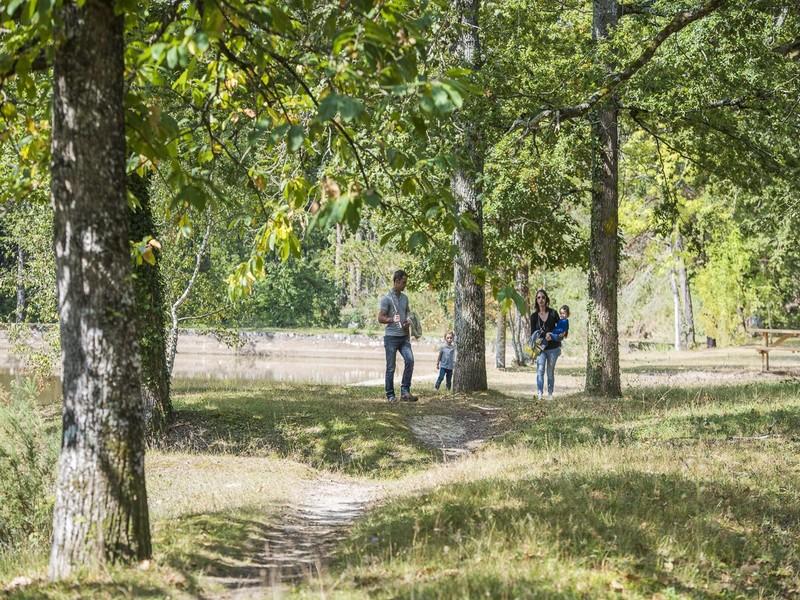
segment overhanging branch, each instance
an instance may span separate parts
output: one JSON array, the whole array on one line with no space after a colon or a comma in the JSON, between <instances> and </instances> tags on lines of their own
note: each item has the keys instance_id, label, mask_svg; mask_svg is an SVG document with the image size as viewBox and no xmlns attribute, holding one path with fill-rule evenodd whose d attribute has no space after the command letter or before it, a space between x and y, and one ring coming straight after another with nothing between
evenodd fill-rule
<instances>
[{"instance_id":1,"label":"overhanging branch","mask_svg":"<svg viewBox=\"0 0 800 600\"><path fill-rule=\"evenodd\" d=\"M681 31L690 24L707 16L723 5L728 0L709 0L701 6L692 10L684 10L674 15L668 24L652 39L639 56L624 69L611 74L605 81L602 87L596 91L583 102L575 105L558 108L545 109L531 117L518 119L513 125L511 129L523 128L525 132L529 133L538 129L543 121L550 119L557 122L577 118L585 115L598 103L610 96L623 84L629 80L654 57L658 49L670 36Z\"/></svg>"}]
</instances>

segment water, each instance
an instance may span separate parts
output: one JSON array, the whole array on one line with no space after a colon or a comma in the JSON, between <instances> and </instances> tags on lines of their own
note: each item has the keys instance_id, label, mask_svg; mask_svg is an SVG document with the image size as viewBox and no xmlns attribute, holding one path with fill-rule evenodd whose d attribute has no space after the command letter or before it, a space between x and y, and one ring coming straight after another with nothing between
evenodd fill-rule
<instances>
[{"instance_id":1,"label":"water","mask_svg":"<svg viewBox=\"0 0 800 600\"><path fill-rule=\"evenodd\" d=\"M254 336L238 353L209 336L186 335L181 337L172 378L193 381L224 380L234 382L239 381L251 383L256 381L322 384L333 385L383 385L385 358L382 340L363 336L332 339L322 336L304 336L288 334ZM414 376L434 373L436 350L434 346L417 342L414 346L416 366ZM19 377L12 361L0 351L0 389L9 390L13 381ZM46 386L40 397L42 403L59 402L61 397L60 381L54 377ZM398 355L396 376L399 380L403 367L402 359Z\"/></svg>"}]
</instances>

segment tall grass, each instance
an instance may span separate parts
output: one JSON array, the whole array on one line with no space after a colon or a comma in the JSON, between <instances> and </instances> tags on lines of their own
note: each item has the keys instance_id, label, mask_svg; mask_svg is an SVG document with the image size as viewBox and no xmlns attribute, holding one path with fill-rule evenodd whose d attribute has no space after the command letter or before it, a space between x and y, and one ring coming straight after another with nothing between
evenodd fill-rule
<instances>
[{"instance_id":1,"label":"tall grass","mask_svg":"<svg viewBox=\"0 0 800 600\"><path fill-rule=\"evenodd\" d=\"M10 392L0 392L0 490L0 573L19 566L27 556L41 553L50 541L52 510L54 499L54 483L57 454L57 440L53 431L49 429L37 402L38 394L37 386L30 381L22 379L15 382Z\"/></svg>"}]
</instances>

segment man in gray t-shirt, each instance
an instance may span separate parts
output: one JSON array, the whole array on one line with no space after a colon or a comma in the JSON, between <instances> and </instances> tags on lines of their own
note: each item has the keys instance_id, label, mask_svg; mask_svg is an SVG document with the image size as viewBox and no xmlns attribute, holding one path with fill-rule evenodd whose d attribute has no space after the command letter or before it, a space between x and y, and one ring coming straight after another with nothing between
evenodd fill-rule
<instances>
[{"instance_id":1,"label":"man in gray t-shirt","mask_svg":"<svg viewBox=\"0 0 800 600\"><path fill-rule=\"evenodd\" d=\"M418 399L410 391L414 363L414 359L410 341L409 328L409 305L408 298L403 292L407 282L407 274L401 270L397 270L393 276L393 289L381 299L379 308L378 321L385 325L384 343L386 358L385 391L389 403L396 400L394 385L394 375L396 364L396 355L399 350L404 362L404 369L401 384L401 400L413 402Z\"/></svg>"}]
</instances>

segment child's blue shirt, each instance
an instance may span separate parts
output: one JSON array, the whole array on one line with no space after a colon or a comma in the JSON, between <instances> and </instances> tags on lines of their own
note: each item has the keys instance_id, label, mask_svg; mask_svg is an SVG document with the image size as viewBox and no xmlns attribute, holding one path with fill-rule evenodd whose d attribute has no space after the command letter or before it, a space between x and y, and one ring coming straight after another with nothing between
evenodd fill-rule
<instances>
[{"instance_id":1,"label":"child's blue shirt","mask_svg":"<svg viewBox=\"0 0 800 600\"><path fill-rule=\"evenodd\" d=\"M555 328L550 332L553 340L557 341L561 341L568 334L569 330L569 319L560 319L557 323Z\"/></svg>"}]
</instances>

